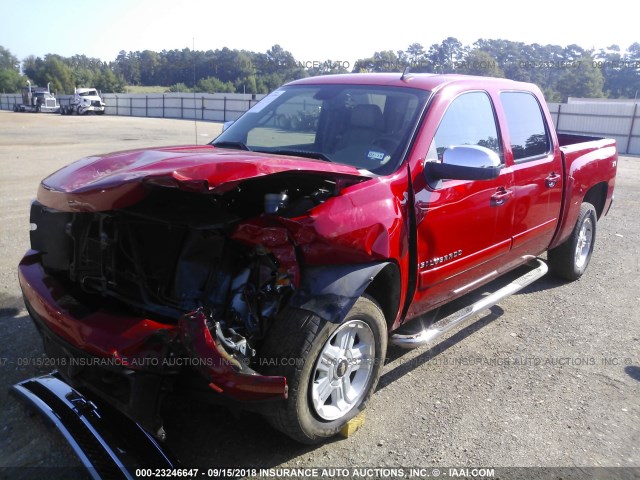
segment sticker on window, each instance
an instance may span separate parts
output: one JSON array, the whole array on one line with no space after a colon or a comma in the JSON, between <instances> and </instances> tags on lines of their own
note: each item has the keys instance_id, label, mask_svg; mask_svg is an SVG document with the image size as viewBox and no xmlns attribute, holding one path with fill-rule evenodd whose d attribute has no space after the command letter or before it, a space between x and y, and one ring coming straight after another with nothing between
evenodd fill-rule
<instances>
[{"instance_id":1,"label":"sticker on window","mask_svg":"<svg viewBox=\"0 0 640 480\"><path fill-rule=\"evenodd\" d=\"M383 152L374 151L370 150L367 155L367 159L368 158L372 160L378 160L380 161L384 159L385 155Z\"/></svg>"}]
</instances>

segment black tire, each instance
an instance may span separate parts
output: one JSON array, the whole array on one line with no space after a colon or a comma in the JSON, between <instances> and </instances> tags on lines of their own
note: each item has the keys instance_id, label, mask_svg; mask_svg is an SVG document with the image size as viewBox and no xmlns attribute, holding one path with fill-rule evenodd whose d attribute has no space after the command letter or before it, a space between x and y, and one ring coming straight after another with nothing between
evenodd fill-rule
<instances>
[{"instance_id":1,"label":"black tire","mask_svg":"<svg viewBox=\"0 0 640 480\"><path fill-rule=\"evenodd\" d=\"M263 374L285 376L288 384L288 399L275 405L264 415L271 425L295 440L305 444L316 444L337 434L347 422L364 409L378 382L387 347L387 328L384 316L378 304L366 295L359 298L340 325L328 322L311 312L290 308L274 324L261 351L260 360L266 367L262 369ZM322 353L326 360L329 349L341 351L334 362L318 362ZM344 337L353 338L353 345L347 350L343 350L334 342ZM343 395L343 406L333 405L338 392L351 394L352 400ZM326 400L314 399L315 394L322 395L322 382L332 392L326 396ZM364 361L353 360L352 352L361 349L367 353L361 357ZM323 370L330 372L324 377L319 377Z\"/></svg>"},{"instance_id":2,"label":"black tire","mask_svg":"<svg viewBox=\"0 0 640 480\"><path fill-rule=\"evenodd\" d=\"M95 114L98 115L102 115L106 112L103 110L101 111L95 111Z\"/></svg>"},{"instance_id":3,"label":"black tire","mask_svg":"<svg viewBox=\"0 0 640 480\"><path fill-rule=\"evenodd\" d=\"M561 278L572 281L579 279L585 272L591 258L595 242L597 220L597 216L595 208L592 204L586 202L581 204L579 216L572 232L568 239L560 245L548 251L548 262L551 272Z\"/></svg>"},{"instance_id":4,"label":"black tire","mask_svg":"<svg viewBox=\"0 0 640 480\"><path fill-rule=\"evenodd\" d=\"M295 115L291 117L290 121L291 129L297 131L301 130L302 128L302 122L299 116Z\"/></svg>"}]
</instances>

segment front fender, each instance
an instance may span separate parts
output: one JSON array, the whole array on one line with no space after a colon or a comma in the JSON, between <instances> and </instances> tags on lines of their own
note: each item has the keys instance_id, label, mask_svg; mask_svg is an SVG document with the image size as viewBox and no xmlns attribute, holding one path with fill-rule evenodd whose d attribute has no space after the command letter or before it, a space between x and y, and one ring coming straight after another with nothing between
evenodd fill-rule
<instances>
[{"instance_id":1,"label":"front fender","mask_svg":"<svg viewBox=\"0 0 640 480\"><path fill-rule=\"evenodd\" d=\"M392 262L375 262L377 263L319 266L308 267L302 270L300 285L290 300L289 304L294 307L314 312L323 319L335 323L340 323L355 303L381 270Z\"/></svg>"}]
</instances>

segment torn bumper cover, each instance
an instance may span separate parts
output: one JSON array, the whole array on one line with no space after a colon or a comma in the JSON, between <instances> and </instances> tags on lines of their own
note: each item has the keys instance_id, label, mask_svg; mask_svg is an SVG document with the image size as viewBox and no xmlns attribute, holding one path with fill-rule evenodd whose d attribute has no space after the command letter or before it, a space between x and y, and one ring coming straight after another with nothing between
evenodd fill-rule
<instances>
[{"instance_id":1,"label":"torn bumper cover","mask_svg":"<svg viewBox=\"0 0 640 480\"><path fill-rule=\"evenodd\" d=\"M260 375L245 365L247 358L235 358L224 350L213 338L207 325L207 318L201 310L184 316L179 321L180 336L184 346L198 371L210 380L209 386L214 390L220 393L226 393L239 401L266 400L276 398L287 398L287 386L285 377Z\"/></svg>"},{"instance_id":2,"label":"torn bumper cover","mask_svg":"<svg viewBox=\"0 0 640 480\"><path fill-rule=\"evenodd\" d=\"M28 310L45 339L53 338L56 343L71 347L72 352L81 351L84 356L92 357L93 361L73 362L71 357L64 364L78 367L61 369L62 373L76 373L79 367L95 366L143 374L174 375L184 368L193 368L202 374L213 390L233 399L246 402L283 399L287 397L287 386L285 377L262 376L228 353L212 336L207 326L207 318L201 310L183 316L176 325L161 323L147 318L125 315L120 311L110 311L109 307L88 309L54 278L46 273L41 265L39 252L30 250L19 264L19 280ZM64 354L74 355L67 349L63 349ZM58 361L64 361L61 356L58 348Z\"/></svg>"}]
</instances>

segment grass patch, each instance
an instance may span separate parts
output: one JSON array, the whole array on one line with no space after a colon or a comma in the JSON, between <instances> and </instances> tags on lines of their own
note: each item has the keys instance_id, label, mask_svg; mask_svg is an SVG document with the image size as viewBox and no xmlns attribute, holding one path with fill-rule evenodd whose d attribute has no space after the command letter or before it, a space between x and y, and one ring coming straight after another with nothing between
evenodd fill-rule
<instances>
[{"instance_id":1,"label":"grass patch","mask_svg":"<svg viewBox=\"0 0 640 480\"><path fill-rule=\"evenodd\" d=\"M170 87L160 86L125 86L125 93L136 94L149 94L164 93L168 91Z\"/></svg>"}]
</instances>

